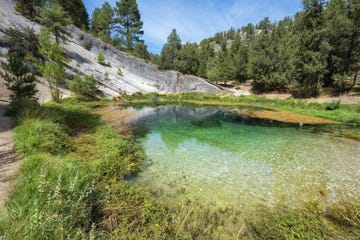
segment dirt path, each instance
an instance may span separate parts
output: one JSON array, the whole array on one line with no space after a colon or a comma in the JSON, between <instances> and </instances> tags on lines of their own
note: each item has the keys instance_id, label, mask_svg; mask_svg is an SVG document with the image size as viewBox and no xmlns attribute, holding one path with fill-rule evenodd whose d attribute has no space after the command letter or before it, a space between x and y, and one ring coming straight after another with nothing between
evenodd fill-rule
<instances>
[{"instance_id":1,"label":"dirt path","mask_svg":"<svg viewBox=\"0 0 360 240\"><path fill-rule=\"evenodd\" d=\"M8 108L8 104L0 101L0 210L4 205L12 188L12 186L17 175L19 170L20 162L16 156L13 147L13 135L12 128L14 122L12 118L4 116L4 114Z\"/></svg>"}]
</instances>

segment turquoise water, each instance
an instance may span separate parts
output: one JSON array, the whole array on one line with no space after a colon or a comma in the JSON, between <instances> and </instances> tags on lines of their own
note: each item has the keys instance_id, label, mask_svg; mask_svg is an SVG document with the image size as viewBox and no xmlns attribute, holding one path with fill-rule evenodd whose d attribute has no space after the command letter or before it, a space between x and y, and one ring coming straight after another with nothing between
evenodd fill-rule
<instances>
[{"instance_id":1,"label":"turquoise water","mask_svg":"<svg viewBox=\"0 0 360 240\"><path fill-rule=\"evenodd\" d=\"M159 197L171 204L192 200L211 206L221 206L240 208L258 205L274 206L280 204L296 207L314 201L325 206L343 200L360 200L360 142L343 137L345 132L360 134L359 128L332 126L305 126L289 125L263 120L235 117L229 110L210 108L159 107L138 110L137 116L131 120L131 124L138 134L147 156L143 170L135 180L138 183L146 185Z\"/></svg>"}]
</instances>

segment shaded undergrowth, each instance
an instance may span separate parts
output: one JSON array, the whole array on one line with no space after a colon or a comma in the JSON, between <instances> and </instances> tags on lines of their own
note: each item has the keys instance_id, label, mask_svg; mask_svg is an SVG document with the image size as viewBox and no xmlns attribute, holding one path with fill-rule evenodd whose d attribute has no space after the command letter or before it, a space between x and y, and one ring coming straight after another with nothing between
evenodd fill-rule
<instances>
[{"instance_id":1,"label":"shaded undergrowth","mask_svg":"<svg viewBox=\"0 0 360 240\"><path fill-rule=\"evenodd\" d=\"M42 107L35 105L28 106L18 113L18 125L15 130L15 144L17 153L24 158L20 176L0 218L0 239L7 239L356 239L360 234L360 203L339 203L323 209L313 205L303 209L288 209L285 205L277 208L259 207L252 209L213 208L191 201L175 206L168 206L152 195L150 190L133 184L126 180L138 173L142 167L144 156L142 148L133 140L126 140L102 122L99 116L90 113L90 106L72 99L67 99L61 104L50 103Z\"/></svg>"}]
</instances>

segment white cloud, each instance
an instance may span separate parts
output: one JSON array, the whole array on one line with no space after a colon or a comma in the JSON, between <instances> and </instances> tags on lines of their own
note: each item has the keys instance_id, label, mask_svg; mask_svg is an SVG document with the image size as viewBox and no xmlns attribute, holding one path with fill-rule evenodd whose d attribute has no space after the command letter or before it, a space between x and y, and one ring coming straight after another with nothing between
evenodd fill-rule
<instances>
[{"instance_id":1,"label":"white cloud","mask_svg":"<svg viewBox=\"0 0 360 240\"><path fill-rule=\"evenodd\" d=\"M137 0L144 24L143 28L145 33L143 37L151 52L159 53L169 34L175 28L183 42L198 42L205 38L213 36L216 32L229 30L230 27L239 28L251 22L255 24L268 15L272 21L277 21L286 16L293 16L295 12L300 10L300 0L280 0L276 1L270 0L199 0L195 1L191 0ZM97 1L85 0L85 3L90 6L94 5L101 6L104 1ZM110 5L115 6L115 0L110 1Z\"/></svg>"}]
</instances>

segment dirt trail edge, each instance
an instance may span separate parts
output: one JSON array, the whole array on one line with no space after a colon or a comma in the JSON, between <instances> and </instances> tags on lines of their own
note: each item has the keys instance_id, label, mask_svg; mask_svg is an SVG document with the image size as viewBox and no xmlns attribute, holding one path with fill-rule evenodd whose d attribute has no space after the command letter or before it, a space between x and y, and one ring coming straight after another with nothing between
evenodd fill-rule
<instances>
[{"instance_id":1,"label":"dirt trail edge","mask_svg":"<svg viewBox=\"0 0 360 240\"><path fill-rule=\"evenodd\" d=\"M14 149L13 137L14 137L12 129L14 125L14 120L10 117L3 116L8 108L8 104L0 101L0 210L2 210L9 195L12 189L14 182L19 171L20 163L19 159L16 156Z\"/></svg>"}]
</instances>

